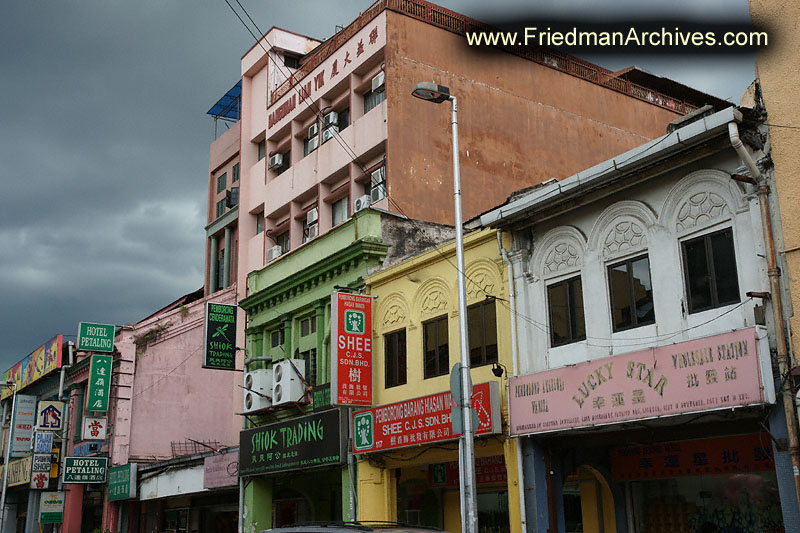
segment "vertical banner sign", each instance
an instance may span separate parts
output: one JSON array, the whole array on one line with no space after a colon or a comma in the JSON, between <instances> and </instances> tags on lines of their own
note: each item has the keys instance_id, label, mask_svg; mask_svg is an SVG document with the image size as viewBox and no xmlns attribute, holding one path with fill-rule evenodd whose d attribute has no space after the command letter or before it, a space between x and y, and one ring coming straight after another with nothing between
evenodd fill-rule
<instances>
[{"instance_id":1,"label":"vertical banner sign","mask_svg":"<svg viewBox=\"0 0 800 533\"><path fill-rule=\"evenodd\" d=\"M235 370L236 356L236 334L237 306L232 305L207 302L205 307L204 340L204 352L203 367L212 369L229 370Z\"/></svg>"},{"instance_id":2,"label":"vertical banner sign","mask_svg":"<svg viewBox=\"0 0 800 533\"><path fill-rule=\"evenodd\" d=\"M352 405L371 406L373 401L372 370L372 297L361 295L336 292L332 294L331 329L332 336L336 341L332 343L331 354L331 405Z\"/></svg>"},{"instance_id":3,"label":"vertical banner sign","mask_svg":"<svg viewBox=\"0 0 800 533\"><path fill-rule=\"evenodd\" d=\"M43 524L47 523L50 524L63 522L63 517L65 497L65 491L58 492L41 492L39 523Z\"/></svg>"},{"instance_id":4,"label":"vertical banner sign","mask_svg":"<svg viewBox=\"0 0 800 533\"><path fill-rule=\"evenodd\" d=\"M88 351L109 353L113 352L114 334L115 326L107 324L99 324L84 322L80 322L79 327L76 346L78 350Z\"/></svg>"},{"instance_id":5,"label":"vertical banner sign","mask_svg":"<svg viewBox=\"0 0 800 533\"><path fill-rule=\"evenodd\" d=\"M36 431L61 431L63 422L64 402L56 401L39 401L37 410Z\"/></svg>"},{"instance_id":6,"label":"vertical banner sign","mask_svg":"<svg viewBox=\"0 0 800 533\"><path fill-rule=\"evenodd\" d=\"M138 463L127 463L129 464L110 468L108 472L108 501L116 501L133 498L137 497L137 481Z\"/></svg>"},{"instance_id":7,"label":"vertical banner sign","mask_svg":"<svg viewBox=\"0 0 800 533\"><path fill-rule=\"evenodd\" d=\"M17 394L14 415L14 424L12 438L11 457L16 458L26 456L30 450L33 436L33 431L35 420L37 397L33 395L25 395Z\"/></svg>"},{"instance_id":8,"label":"vertical banner sign","mask_svg":"<svg viewBox=\"0 0 800 533\"><path fill-rule=\"evenodd\" d=\"M110 382L113 357L105 355L93 355L91 361L87 408L91 411L100 411L104 412L108 410L110 391Z\"/></svg>"}]
</instances>

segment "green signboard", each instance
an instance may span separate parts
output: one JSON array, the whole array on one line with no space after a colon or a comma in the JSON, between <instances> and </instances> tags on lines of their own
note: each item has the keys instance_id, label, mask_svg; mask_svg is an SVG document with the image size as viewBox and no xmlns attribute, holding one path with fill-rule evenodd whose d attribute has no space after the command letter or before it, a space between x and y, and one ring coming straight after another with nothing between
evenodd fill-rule
<instances>
[{"instance_id":1,"label":"green signboard","mask_svg":"<svg viewBox=\"0 0 800 533\"><path fill-rule=\"evenodd\" d=\"M137 485L137 463L130 463L125 465L110 468L108 474L108 501L114 501L135 498L137 495L136 489Z\"/></svg>"},{"instance_id":2,"label":"green signboard","mask_svg":"<svg viewBox=\"0 0 800 533\"><path fill-rule=\"evenodd\" d=\"M91 411L107 411L109 402L110 390L110 383L113 359L112 356L102 355L93 355L91 360L90 369L90 376L89 380L87 409Z\"/></svg>"},{"instance_id":3,"label":"green signboard","mask_svg":"<svg viewBox=\"0 0 800 533\"><path fill-rule=\"evenodd\" d=\"M77 340L77 350L112 353L113 349L115 325L101 324L82 322L79 325Z\"/></svg>"},{"instance_id":4,"label":"green signboard","mask_svg":"<svg viewBox=\"0 0 800 533\"><path fill-rule=\"evenodd\" d=\"M239 476L243 476L303 469L321 466L340 465L347 459L346 450L347 430L345 417L341 416L338 408L240 432Z\"/></svg>"},{"instance_id":5,"label":"green signboard","mask_svg":"<svg viewBox=\"0 0 800 533\"><path fill-rule=\"evenodd\" d=\"M207 368L225 370L235 370L236 356L236 330L237 306L232 305L207 302L205 309L204 341L205 339L203 367Z\"/></svg>"},{"instance_id":6,"label":"green signboard","mask_svg":"<svg viewBox=\"0 0 800 533\"><path fill-rule=\"evenodd\" d=\"M64 491L57 492L41 492L40 508L39 523L46 524L63 523L63 518L65 495Z\"/></svg>"},{"instance_id":7,"label":"green signboard","mask_svg":"<svg viewBox=\"0 0 800 533\"><path fill-rule=\"evenodd\" d=\"M106 479L108 457L65 457L63 480L64 483L105 483Z\"/></svg>"}]
</instances>

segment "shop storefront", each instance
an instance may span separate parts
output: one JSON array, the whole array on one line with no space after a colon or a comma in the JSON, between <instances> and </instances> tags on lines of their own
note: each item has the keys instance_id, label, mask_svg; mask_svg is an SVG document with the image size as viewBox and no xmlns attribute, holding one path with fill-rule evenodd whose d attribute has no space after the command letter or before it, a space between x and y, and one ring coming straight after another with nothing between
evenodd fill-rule
<instances>
[{"instance_id":1,"label":"shop storefront","mask_svg":"<svg viewBox=\"0 0 800 533\"><path fill-rule=\"evenodd\" d=\"M341 521L344 507L349 504L349 474L347 468L347 417L338 407L328 410L250 429L241 432L239 475L243 478L245 489L244 518L258 528L277 527L314 521Z\"/></svg>"},{"instance_id":2,"label":"shop storefront","mask_svg":"<svg viewBox=\"0 0 800 533\"><path fill-rule=\"evenodd\" d=\"M461 433L454 433L451 421L451 392L443 392L372 408L354 414L354 451L362 460L359 464L361 507L360 516L370 515L368 495L364 492L367 485L375 476L375 465L380 465L378 476L391 481L383 488L387 497L394 497L395 515L387 518L413 525L432 526L455 532L461 528L458 438ZM506 443L511 442L501 435L499 385L496 381L474 385L473 404L478 415L475 444L476 456L475 461L478 517L482 532L510 532L509 490Z\"/></svg>"},{"instance_id":3,"label":"shop storefront","mask_svg":"<svg viewBox=\"0 0 800 533\"><path fill-rule=\"evenodd\" d=\"M560 531L635 531L645 533L711 531L783 531L772 439L762 423L775 397L766 336L762 328L751 328L510 379L511 433L530 440L549 463L554 476L535 490L543 490L556 513Z\"/></svg>"}]
</instances>

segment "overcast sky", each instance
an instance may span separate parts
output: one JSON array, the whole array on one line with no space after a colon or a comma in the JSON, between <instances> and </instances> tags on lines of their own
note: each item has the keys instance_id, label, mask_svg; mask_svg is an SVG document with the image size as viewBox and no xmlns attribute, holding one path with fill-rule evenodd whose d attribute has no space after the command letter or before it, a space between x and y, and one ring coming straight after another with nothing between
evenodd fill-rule
<instances>
[{"instance_id":1,"label":"overcast sky","mask_svg":"<svg viewBox=\"0 0 800 533\"><path fill-rule=\"evenodd\" d=\"M0 347L0 371L4 371L58 333L74 335L80 320L120 324L133 323L202 284L208 147L213 139L213 120L205 113L240 77L240 58L254 41L223 0L78 0L6 1L0 22L0 93L4 107L0 121L0 158L4 182L0 196L0 323L4 337ZM630 14L668 16L679 13L692 20L714 20L730 12L748 20L745 0L620 1L576 0L499 1L453 0L438 3L475 18L502 17L516 19L599 13L608 18ZM592 57L594 61L614 70L634 65L735 102L753 78L753 55L742 54L731 57L678 56ZM317 38L327 38L369 6L370 0L240 0L262 30L277 26Z\"/></svg>"}]
</instances>

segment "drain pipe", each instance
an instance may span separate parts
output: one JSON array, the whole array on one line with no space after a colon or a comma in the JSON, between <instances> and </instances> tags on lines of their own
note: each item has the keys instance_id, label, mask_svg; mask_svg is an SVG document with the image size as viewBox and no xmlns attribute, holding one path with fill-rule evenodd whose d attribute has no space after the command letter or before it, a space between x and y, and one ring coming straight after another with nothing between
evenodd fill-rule
<instances>
[{"instance_id":1,"label":"drain pipe","mask_svg":"<svg viewBox=\"0 0 800 533\"><path fill-rule=\"evenodd\" d=\"M775 326L777 358L780 373L781 383L789 376L791 366L788 354L786 330L783 310L781 284L781 273L777 266L776 255L772 223L769 207L769 195L770 191L765 178L759 170L755 162L740 139L738 127L734 121L728 124L731 144L746 166L757 184L759 201L766 252L770 290ZM791 456L797 500L800 506L800 445L798 437L798 421L794 396L789 391L783 390L783 399L789 444L789 451Z\"/></svg>"},{"instance_id":2,"label":"drain pipe","mask_svg":"<svg viewBox=\"0 0 800 533\"><path fill-rule=\"evenodd\" d=\"M517 340L516 317L516 293L514 277L513 266L508 256L508 253L502 245L501 231L497 231L496 235L497 239L498 249L505 264L506 262L509 282L509 294L510 316L512 364L512 372L513 376L518 376L518 355ZM527 532L527 523L525 493L523 474L523 459L521 442L519 437L514 439L515 443L516 461L518 485L518 494L520 509L521 531ZM510 401L510 389L508 393Z\"/></svg>"}]
</instances>

